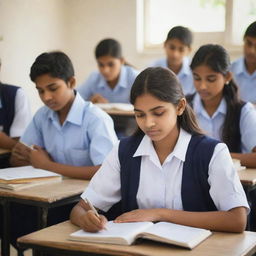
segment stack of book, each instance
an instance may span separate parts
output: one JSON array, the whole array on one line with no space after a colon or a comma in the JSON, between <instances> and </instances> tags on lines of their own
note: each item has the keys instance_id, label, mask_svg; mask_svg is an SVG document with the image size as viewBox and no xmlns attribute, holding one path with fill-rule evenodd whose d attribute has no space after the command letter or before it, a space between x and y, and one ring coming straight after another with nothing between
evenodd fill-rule
<instances>
[{"instance_id":1,"label":"stack of book","mask_svg":"<svg viewBox=\"0 0 256 256\"><path fill-rule=\"evenodd\" d=\"M60 181L62 180L62 176L56 173L48 171L42 169L38 169L31 166L22 166L24 167L19 167L0 169L0 188L2 188L12 190L19 190L39 185L59 182Z\"/></svg>"}]
</instances>

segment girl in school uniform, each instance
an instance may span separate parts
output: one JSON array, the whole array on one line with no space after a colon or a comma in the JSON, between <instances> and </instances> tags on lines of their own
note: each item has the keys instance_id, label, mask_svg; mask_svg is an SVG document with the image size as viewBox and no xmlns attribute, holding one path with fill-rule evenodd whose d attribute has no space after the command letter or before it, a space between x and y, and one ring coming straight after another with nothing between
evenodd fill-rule
<instances>
[{"instance_id":1,"label":"girl in school uniform","mask_svg":"<svg viewBox=\"0 0 256 256\"><path fill-rule=\"evenodd\" d=\"M104 39L97 44L95 51L95 56L98 65L99 71L94 72L89 76L87 80L78 87L78 91L85 100L89 100L95 103L105 103L109 102L114 103L129 103L129 99L130 91L132 85L135 79L139 72L131 66L126 63L123 57L122 53L122 49L120 44L117 40L113 39Z\"/></svg>"},{"instance_id":2,"label":"girl in school uniform","mask_svg":"<svg viewBox=\"0 0 256 256\"><path fill-rule=\"evenodd\" d=\"M193 84L193 78L192 73L189 66L190 65L190 61L188 57L191 51L191 46L193 38L192 32L188 28L181 26L175 26L168 32L167 37L164 43L164 49L167 57L155 61L150 65L153 67L161 67L168 68L174 72L177 76L182 86L183 91L185 95L192 94L195 90Z\"/></svg>"},{"instance_id":3,"label":"girl in school uniform","mask_svg":"<svg viewBox=\"0 0 256 256\"><path fill-rule=\"evenodd\" d=\"M209 136L222 141L227 144L233 158L240 159L242 165L247 167L256 168L256 110L252 104L241 101L238 96L238 86L234 83L230 69L230 63L229 56L226 50L220 45L209 44L200 47L192 59L191 66L194 78L194 83L197 93L193 96L187 97L192 103L200 128L204 130Z\"/></svg>"},{"instance_id":4,"label":"girl in school uniform","mask_svg":"<svg viewBox=\"0 0 256 256\"><path fill-rule=\"evenodd\" d=\"M70 217L72 222L87 231L95 232L104 228L108 217L116 222L163 221L220 231L241 232L245 229L248 206L245 194L233 165L231 157L225 144L203 135L197 124L191 108L187 105L180 85L174 73L166 69L158 67L159 68L148 68L138 75L131 90L131 102L134 106L136 120L139 127L137 133L120 141L112 150L82 195L80 201L73 209ZM103 212L103 216L97 217L87 201Z\"/></svg>"}]
</instances>

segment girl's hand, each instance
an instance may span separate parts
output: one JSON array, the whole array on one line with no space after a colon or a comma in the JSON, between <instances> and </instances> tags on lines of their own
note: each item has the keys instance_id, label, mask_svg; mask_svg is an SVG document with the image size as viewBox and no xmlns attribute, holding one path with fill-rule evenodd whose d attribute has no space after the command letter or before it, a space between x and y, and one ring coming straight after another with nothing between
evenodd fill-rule
<instances>
[{"instance_id":1,"label":"girl's hand","mask_svg":"<svg viewBox=\"0 0 256 256\"><path fill-rule=\"evenodd\" d=\"M104 229L107 222L107 220L105 216L101 215L100 214L98 218L92 210L88 210L84 215L83 214L80 220L80 227L84 230L88 232L97 232Z\"/></svg>"},{"instance_id":2,"label":"girl's hand","mask_svg":"<svg viewBox=\"0 0 256 256\"><path fill-rule=\"evenodd\" d=\"M35 145L33 145L33 150L30 151L29 157L31 165L36 168L47 169L48 164L52 161L52 160L49 154L44 149L39 146Z\"/></svg>"},{"instance_id":3,"label":"girl's hand","mask_svg":"<svg viewBox=\"0 0 256 256\"><path fill-rule=\"evenodd\" d=\"M158 221L159 219L157 212L157 209L137 209L123 214L117 217L117 218L113 221L117 223L126 222L130 222L149 221Z\"/></svg>"},{"instance_id":4,"label":"girl's hand","mask_svg":"<svg viewBox=\"0 0 256 256\"><path fill-rule=\"evenodd\" d=\"M101 95L99 94L94 94L90 99L91 102L96 103L108 103L109 101Z\"/></svg>"},{"instance_id":5,"label":"girl's hand","mask_svg":"<svg viewBox=\"0 0 256 256\"><path fill-rule=\"evenodd\" d=\"M19 160L24 160L29 162L30 156L29 158L30 153L32 150L32 149L20 142L17 142L13 148L12 153L13 156L15 157Z\"/></svg>"}]
</instances>

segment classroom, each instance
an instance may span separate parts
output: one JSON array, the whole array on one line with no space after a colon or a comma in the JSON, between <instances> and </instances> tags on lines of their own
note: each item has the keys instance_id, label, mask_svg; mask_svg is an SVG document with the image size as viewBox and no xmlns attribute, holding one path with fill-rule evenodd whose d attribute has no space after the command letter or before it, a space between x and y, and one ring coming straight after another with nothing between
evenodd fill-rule
<instances>
[{"instance_id":1,"label":"classroom","mask_svg":"<svg viewBox=\"0 0 256 256\"><path fill-rule=\"evenodd\" d=\"M38 254L37 247L43 248L42 252L67 253L63 234L53 240L53 247L44 247L38 239L52 230L46 227L62 222L55 230L61 234L62 230L76 230L75 226L94 232L104 228L106 219L103 215L121 222L137 220L142 221L136 214L137 209L153 209L152 215L142 212L151 221L164 221L218 232L209 241L209 245L202 243L194 251L195 255L202 250L202 254L217 241L223 232L239 233L240 237L230 237L233 244L237 244L237 254L256 255L256 87L256 0L192 0L38 0L0 0L0 226L0 256ZM29 187L1 185L1 169L28 165L55 173L62 178L61 184L51 181ZM7 106L6 114L1 112L5 101L1 94L3 85L19 86L11 92L20 97L20 110L25 115L17 121L15 129L9 124L7 133L5 126L10 116L14 121L14 102ZM88 249L78 245L81 255L94 254L101 250L103 255L128 255L129 249L96 245ZM15 236L11 235L12 223L20 223L19 217L13 222L13 215L16 210L32 219L28 234L20 224ZM191 167L194 173L199 155L205 158L199 168L206 169L207 178L196 177L194 182L186 191L184 187L192 177L187 170ZM186 59L186 69L171 64L166 56L175 49ZM134 155L140 157L138 177L127 169L136 162L131 160ZM147 253L151 244L146 243L131 250L131 255ZM154 87L154 80L167 93L176 95L167 100ZM114 79L108 78L106 67L114 71L116 64L121 69ZM64 91L54 102L46 98L54 94L59 85ZM98 217L95 225L82 223L77 219ZM205 150L196 148L200 135L209 147ZM185 196L192 195L198 181L207 185L186 200ZM122 189L126 174L139 182L136 186L130 181ZM196 215L190 223L188 212L202 212L206 209L207 215ZM166 118L172 118L175 110L175 123L164 126ZM61 252L55 251L55 242L64 244ZM218 81L222 81L219 91L212 89L211 84L217 85ZM219 222L213 221L212 211L218 214ZM175 209L172 217L167 216L168 209ZM36 229L42 229L38 235L29 236ZM177 35L181 31L188 34L181 39ZM156 119L162 127L159 136ZM220 170L224 165L226 170L223 178ZM177 169L171 175L168 171L173 166ZM19 233L22 237L14 247ZM185 87L182 81L186 81L191 87ZM168 179L171 183L169 188L165 186ZM195 204L196 200L205 201L201 204ZM237 194L229 197L233 189ZM160 214L163 219L153 219ZM152 163L144 155L152 157ZM134 191L128 195L128 187ZM169 248L163 247L163 255ZM236 252L230 247L230 255ZM221 248L215 248L221 256ZM165 135L165 140L156 139ZM165 81L173 85L170 89ZM146 183L154 185L152 190ZM89 90L91 83L96 87ZM243 61L246 53L249 59ZM134 216L124 214L130 211ZM76 243L68 241L71 247ZM203 86L209 87L205 93ZM3 133L10 134L7 139ZM144 167L149 170L147 176ZM209 97L215 93L213 100ZM114 187L120 185L119 191ZM153 128L148 127L150 121ZM206 195L203 200L202 191ZM225 224L221 230L221 222Z\"/></svg>"}]
</instances>

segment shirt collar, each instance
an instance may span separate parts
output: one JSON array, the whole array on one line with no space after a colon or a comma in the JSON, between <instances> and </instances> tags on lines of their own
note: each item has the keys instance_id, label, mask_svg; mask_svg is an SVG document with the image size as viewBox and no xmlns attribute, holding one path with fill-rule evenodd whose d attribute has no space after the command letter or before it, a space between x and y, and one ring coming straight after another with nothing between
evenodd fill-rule
<instances>
[{"instance_id":1,"label":"shirt collar","mask_svg":"<svg viewBox=\"0 0 256 256\"><path fill-rule=\"evenodd\" d=\"M122 65L118 81L115 87L116 88L120 87L127 88L128 84L127 73L127 67L124 65ZM100 76L100 80L98 84L98 87L101 88L108 87L108 85L105 79L101 73Z\"/></svg>"},{"instance_id":2,"label":"shirt collar","mask_svg":"<svg viewBox=\"0 0 256 256\"><path fill-rule=\"evenodd\" d=\"M187 133L185 130L181 129L180 130L180 131L178 139L173 151L174 152L171 152L167 159L170 158L171 155L174 156L184 162L185 160L187 149L189 143L191 138L191 134ZM155 152L152 141L151 140L147 135L145 135L142 140L136 151L133 156L133 157L142 156L151 156L153 152Z\"/></svg>"},{"instance_id":3,"label":"shirt collar","mask_svg":"<svg viewBox=\"0 0 256 256\"><path fill-rule=\"evenodd\" d=\"M243 57L242 56L237 64L236 69L237 74L248 74L245 64L245 58Z\"/></svg>"},{"instance_id":4,"label":"shirt collar","mask_svg":"<svg viewBox=\"0 0 256 256\"><path fill-rule=\"evenodd\" d=\"M184 57L183 60L182 66L181 69L177 75L180 76L186 75L186 76L191 74L191 70L189 64L190 66L190 59L188 57Z\"/></svg>"},{"instance_id":5,"label":"shirt collar","mask_svg":"<svg viewBox=\"0 0 256 256\"><path fill-rule=\"evenodd\" d=\"M83 120L83 114L85 105L88 104L89 106L89 102L85 102L82 98L78 92L76 92L76 95L71 107L68 114L66 119L63 125L67 122L69 122L77 125L81 125ZM58 120L58 116L56 112L55 111L51 111L49 117L52 120Z\"/></svg>"},{"instance_id":6,"label":"shirt collar","mask_svg":"<svg viewBox=\"0 0 256 256\"><path fill-rule=\"evenodd\" d=\"M194 97L193 104L193 108L197 116L198 115L205 115L209 116L206 111L203 105L200 97L198 93L196 93ZM217 109L212 117L212 118L218 114L219 113L226 115L227 111L227 106L226 102L224 98L223 97Z\"/></svg>"}]
</instances>

